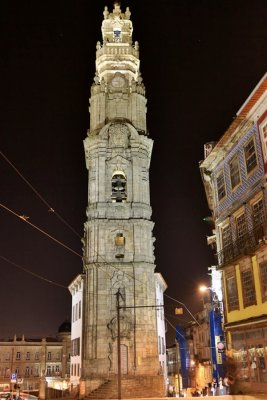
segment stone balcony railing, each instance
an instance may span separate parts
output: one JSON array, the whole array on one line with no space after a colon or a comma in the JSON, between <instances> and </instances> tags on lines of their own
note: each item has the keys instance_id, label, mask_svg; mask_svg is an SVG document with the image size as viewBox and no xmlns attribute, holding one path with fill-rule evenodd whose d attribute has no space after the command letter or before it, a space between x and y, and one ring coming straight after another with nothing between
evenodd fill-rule
<instances>
[{"instance_id":1,"label":"stone balcony railing","mask_svg":"<svg viewBox=\"0 0 267 400\"><path fill-rule=\"evenodd\" d=\"M105 55L131 55L137 58L139 58L139 49L138 51L135 47L122 45L117 47L113 46L112 47L107 45L104 45L104 46L98 49L96 53L96 57L97 59L102 56Z\"/></svg>"}]
</instances>

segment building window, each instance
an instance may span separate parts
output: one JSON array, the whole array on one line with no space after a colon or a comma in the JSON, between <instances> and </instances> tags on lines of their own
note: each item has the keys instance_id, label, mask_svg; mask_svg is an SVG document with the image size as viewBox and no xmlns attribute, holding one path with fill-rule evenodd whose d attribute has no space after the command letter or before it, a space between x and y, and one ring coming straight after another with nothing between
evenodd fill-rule
<instances>
[{"instance_id":1,"label":"building window","mask_svg":"<svg viewBox=\"0 0 267 400\"><path fill-rule=\"evenodd\" d=\"M252 305L256 303L256 299L254 283L252 270L250 269L246 269L248 270L241 271L241 276L243 295L243 299L244 307L246 307Z\"/></svg>"},{"instance_id":2,"label":"building window","mask_svg":"<svg viewBox=\"0 0 267 400\"><path fill-rule=\"evenodd\" d=\"M238 309L239 309L238 293L237 290L236 279L234 275L232 275L227 277L226 278L226 282L227 300L229 312L230 311Z\"/></svg>"},{"instance_id":3,"label":"building window","mask_svg":"<svg viewBox=\"0 0 267 400\"><path fill-rule=\"evenodd\" d=\"M111 197L112 201L117 202L121 202L125 201L127 197L126 190L126 178L122 171L117 171L113 174L112 179L112 192Z\"/></svg>"},{"instance_id":4,"label":"building window","mask_svg":"<svg viewBox=\"0 0 267 400\"><path fill-rule=\"evenodd\" d=\"M72 356L79 356L80 354L80 338L76 338L72 340Z\"/></svg>"},{"instance_id":5,"label":"building window","mask_svg":"<svg viewBox=\"0 0 267 400\"><path fill-rule=\"evenodd\" d=\"M260 200L253 204L252 205L253 222L255 227L260 225L264 223L265 219L265 215L264 204L262 197Z\"/></svg>"},{"instance_id":6,"label":"building window","mask_svg":"<svg viewBox=\"0 0 267 400\"><path fill-rule=\"evenodd\" d=\"M240 183L241 182L239 166L239 161L238 156L236 156L230 161L229 166L230 176L231 186L232 190L236 188Z\"/></svg>"},{"instance_id":7,"label":"building window","mask_svg":"<svg viewBox=\"0 0 267 400\"><path fill-rule=\"evenodd\" d=\"M257 159L255 145L254 140L255 139L251 138L244 147L244 152L246 165L247 173L249 174L257 165Z\"/></svg>"},{"instance_id":8,"label":"building window","mask_svg":"<svg viewBox=\"0 0 267 400\"><path fill-rule=\"evenodd\" d=\"M47 355L47 360L51 360L52 358L51 352L48 352Z\"/></svg>"},{"instance_id":9,"label":"building window","mask_svg":"<svg viewBox=\"0 0 267 400\"><path fill-rule=\"evenodd\" d=\"M260 129L261 129L261 137L263 145L263 150L265 162L266 162L267 156L267 124L265 120L264 122Z\"/></svg>"},{"instance_id":10,"label":"building window","mask_svg":"<svg viewBox=\"0 0 267 400\"><path fill-rule=\"evenodd\" d=\"M25 376L29 376L30 374L30 370L28 366L26 366L25 371Z\"/></svg>"},{"instance_id":11,"label":"building window","mask_svg":"<svg viewBox=\"0 0 267 400\"><path fill-rule=\"evenodd\" d=\"M262 301L266 301L267 299L267 262L259 263L260 275L261 290L262 296Z\"/></svg>"},{"instance_id":12,"label":"building window","mask_svg":"<svg viewBox=\"0 0 267 400\"><path fill-rule=\"evenodd\" d=\"M55 367L55 371L56 375L59 375L60 371L60 369L59 365L56 365Z\"/></svg>"},{"instance_id":13,"label":"building window","mask_svg":"<svg viewBox=\"0 0 267 400\"><path fill-rule=\"evenodd\" d=\"M35 353L35 360L39 360L39 353L37 353L39 352Z\"/></svg>"},{"instance_id":14,"label":"building window","mask_svg":"<svg viewBox=\"0 0 267 400\"><path fill-rule=\"evenodd\" d=\"M20 360L21 358L21 354L22 353L18 352L16 354L16 360Z\"/></svg>"},{"instance_id":15,"label":"building window","mask_svg":"<svg viewBox=\"0 0 267 400\"><path fill-rule=\"evenodd\" d=\"M78 316L79 320L81 317L81 301L79 301L79 305Z\"/></svg>"},{"instance_id":16,"label":"building window","mask_svg":"<svg viewBox=\"0 0 267 400\"><path fill-rule=\"evenodd\" d=\"M51 376L52 374L51 366L47 366L47 376Z\"/></svg>"},{"instance_id":17,"label":"building window","mask_svg":"<svg viewBox=\"0 0 267 400\"><path fill-rule=\"evenodd\" d=\"M222 240L223 248L230 246L232 243L232 238L231 229L230 225L227 225L221 228L223 229L221 230L222 234Z\"/></svg>"},{"instance_id":18,"label":"building window","mask_svg":"<svg viewBox=\"0 0 267 400\"><path fill-rule=\"evenodd\" d=\"M27 352L26 355L26 360L30 360L30 352Z\"/></svg>"},{"instance_id":19,"label":"building window","mask_svg":"<svg viewBox=\"0 0 267 400\"><path fill-rule=\"evenodd\" d=\"M247 232L247 222L245 216L245 214L244 213L236 217L237 239L239 248L240 247L244 247L245 245L245 239Z\"/></svg>"},{"instance_id":20,"label":"building window","mask_svg":"<svg viewBox=\"0 0 267 400\"><path fill-rule=\"evenodd\" d=\"M221 171L218 175L216 179L217 184L217 188L218 200L220 201L226 196L226 192L224 176L223 172Z\"/></svg>"},{"instance_id":21,"label":"building window","mask_svg":"<svg viewBox=\"0 0 267 400\"><path fill-rule=\"evenodd\" d=\"M77 321L78 317L78 303L76 303L75 308L75 321Z\"/></svg>"},{"instance_id":22,"label":"building window","mask_svg":"<svg viewBox=\"0 0 267 400\"><path fill-rule=\"evenodd\" d=\"M15 373L18 377L19 373L19 368L17 366L15 369Z\"/></svg>"},{"instance_id":23,"label":"building window","mask_svg":"<svg viewBox=\"0 0 267 400\"><path fill-rule=\"evenodd\" d=\"M158 336L158 344L159 348L158 349L160 355L161 353L161 338L162 337Z\"/></svg>"}]
</instances>

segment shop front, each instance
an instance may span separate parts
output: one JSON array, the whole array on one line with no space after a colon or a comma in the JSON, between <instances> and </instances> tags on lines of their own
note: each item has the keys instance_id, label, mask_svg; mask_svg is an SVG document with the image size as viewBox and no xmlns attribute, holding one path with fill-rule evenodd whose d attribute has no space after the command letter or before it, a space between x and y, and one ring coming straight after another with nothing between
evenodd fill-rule
<instances>
[{"instance_id":1,"label":"shop front","mask_svg":"<svg viewBox=\"0 0 267 400\"><path fill-rule=\"evenodd\" d=\"M228 331L230 335L230 343L231 353L236 366L236 378L240 385L251 391L262 392L267 392L267 332L266 321L264 325L259 326L255 325L249 325L240 327L232 328Z\"/></svg>"}]
</instances>

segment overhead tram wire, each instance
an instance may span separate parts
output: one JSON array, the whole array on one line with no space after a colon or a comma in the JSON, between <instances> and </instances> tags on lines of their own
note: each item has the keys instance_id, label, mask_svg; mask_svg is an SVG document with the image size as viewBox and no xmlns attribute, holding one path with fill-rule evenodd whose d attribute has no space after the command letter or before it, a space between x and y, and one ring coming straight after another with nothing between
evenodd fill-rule
<instances>
[{"instance_id":1,"label":"overhead tram wire","mask_svg":"<svg viewBox=\"0 0 267 400\"><path fill-rule=\"evenodd\" d=\"M18 214L4 205L0 203L0 207L1 207L10 213L14 215L23 221L49 238L66 249L80 258L83 259L82 255L81 255L74 250L57 239L37 226L30 222L29 222L25 216L21 215Z\"/></svg>"},{"instance_id":2,"label":"overhead tram wire","mask_svg":"<svg viewBox=\"0 0 267 400\"><path fill-rule=\"evenodd\" d=\"M5 257L0 255L0 259L1 259L8 263L25 272L33 276L50 284L66 289L68 289L68 287L56 282L50 280L44 277L29 270L16 263Z\"/></svg>"},{"instance_id":3,"label":"overhead tram wire","mask_svg":"<svg viewBox=\"0 0 267 400\"><path fill-rule=\"evenodd\" d=\"M81 237L77 231L58 213L55 210L44 198L33 186L23 175L8 158L4 155L2 151L0 151L0 154L2 157L13 169L20 177L30 188L48 208L48 212L55 214L57 218L75 234L80 239L82 238Z\"/></svg>"}]
</instances>

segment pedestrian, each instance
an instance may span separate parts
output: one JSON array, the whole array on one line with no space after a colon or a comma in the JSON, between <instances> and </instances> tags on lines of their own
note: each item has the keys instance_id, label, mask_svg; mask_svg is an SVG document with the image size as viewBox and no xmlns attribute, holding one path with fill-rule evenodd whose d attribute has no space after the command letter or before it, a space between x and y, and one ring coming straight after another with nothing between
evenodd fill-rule
<instances>
[{"instance_id":1,"label":"pedestrian","mask_svg":"<svg viewBox=\"0 0 267 400\"><path fill-rule=\"evenodd\" d=\"M214 396L216 395L217 385L216 379L213 379L211 389L213 397Z\"/></svg>"},{"instance_id":2,"label":"pedestrian","mask_svg":"<svg viewBox=\"0 0 267 400\"><path fill-rule=\"evenodd\" d=\"M225 393L225 388L224 386L222 377L220 377L219 380L219 393L220 395L224 395Z\"/></svg>"}]
</instances>

